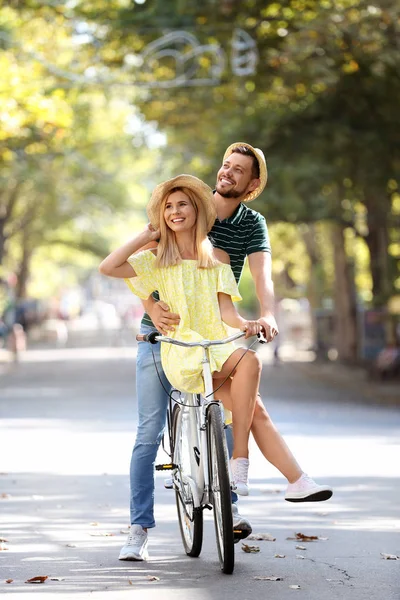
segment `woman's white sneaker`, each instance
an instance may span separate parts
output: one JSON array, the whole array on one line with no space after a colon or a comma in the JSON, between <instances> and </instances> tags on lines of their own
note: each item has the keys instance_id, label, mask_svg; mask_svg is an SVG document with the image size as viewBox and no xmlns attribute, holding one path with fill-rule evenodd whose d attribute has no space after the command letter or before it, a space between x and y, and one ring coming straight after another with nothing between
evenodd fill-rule
<instances>
[{"instance_id":1,"label":"woman's white sneaker","mask_svg":"<svg viewBox=\"0 0 400 600\"><path fill-rule=\"evenodd\" d=\"M288 484L285 496L285 500L292 502L314 502L327 500L333 495L333 490L329 486L323 485L319 485L311 478L307 474L303 473L301 477L295 482L291 484Z\"/></svg>"},{"instance_id":2,"label":"woman's white sneaker","mask_svg":"<svg viewBox=\"0 0 400 600\"><path fill-rule=\"evenodd\" d=\"M127 539L126 543L121 550L119 556L119 560L143 561L149 558L147 546L148 546L148 533L139 525L132 525Z\"/></svg>"},{"instance_id":3,"label":"woman's white sneaker","mask_svg":"<svg viewBox=\"0 0 400 600\"><path fill-rule=\"evenodd\" d=\"M247 496L249 493L248 482L248 478L249 460L245 458L240 457L240 458L231 459L230 462L232 478L232 482L234 491L239 495Z\"/></svg>"}]
</instances>

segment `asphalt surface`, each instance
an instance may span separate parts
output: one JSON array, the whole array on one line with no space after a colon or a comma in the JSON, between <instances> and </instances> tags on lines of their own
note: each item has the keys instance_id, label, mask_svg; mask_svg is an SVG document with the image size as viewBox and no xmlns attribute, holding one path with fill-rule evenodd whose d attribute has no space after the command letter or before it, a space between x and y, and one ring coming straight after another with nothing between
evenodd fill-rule
<instances>
[{"instance_id":1,"label":"asphalt surface","mask_svg":"<svg viewBox=\"0 0 400 600\"><path fill-rule=\"evenodd\" d=\"M294 363L273 368L268 349L261 349L265 362L262 384L262 396L274 420L303 467L314 479L334 486L334 496L327 503L293 504L284 501L285 480L261 455L253 443L251 447L250 496L240 500L240 510L251 520L254 533L270 533L276 541L247 541L260 552L245 553L237 544L235 574L224 576L219 571L211 513L207 515L202 556L195 560L185 556L180 539L173 492L164 489L162 475L157 476L156 497L156 528L150 531L150 562L132 563L118 561L119 548L123 545L129 527L129 498L128 469L136 422L136 406L134 388L134 348L100 347L89 348L37 349L28 351L19 365L4 367L0 382L0 539L0 597L24 598L28 595L43 599L141 599L244 600L259 598L286 600L296 595L306 600L362 599L400 600L400 562L383 555L400 556L400 412L398 407L371 404L367 389L319 379ZM297 532L320 539L308 542L293 540ZM34 576L48 576L43 584L24 583ZM280 577L279 582L256 578L271 576Z\"/></svg>"}]
</instances>

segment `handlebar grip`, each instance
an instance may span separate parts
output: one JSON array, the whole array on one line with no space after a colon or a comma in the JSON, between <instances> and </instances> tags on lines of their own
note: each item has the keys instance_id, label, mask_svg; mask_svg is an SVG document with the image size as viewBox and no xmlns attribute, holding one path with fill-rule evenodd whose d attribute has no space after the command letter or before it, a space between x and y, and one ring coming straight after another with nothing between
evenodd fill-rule
<instances>
[{"instance_id":1,"label":"handlebar grip","mask_svg":"<svg viewBox=\"0 0 400 600\"><path fill-rule=\"evenodd\" d=\"M154 330L147 334L137 334L136 336L136 340L140 342L148 342L152 344L156 344L159 342L156 338L160 335L158 331Z\"/></svg>"},{"instance_id":2,"label":"handlebar grip","mask_svg":"<svg viewBox=\"0 0 400 600\"><path fill-rule=\"evenodd\" d=\"M265 332L264 329L259 333L257 334L258 342L262 344L267 343L267 340L265 336Z\"/></svg>"}]
</instances>

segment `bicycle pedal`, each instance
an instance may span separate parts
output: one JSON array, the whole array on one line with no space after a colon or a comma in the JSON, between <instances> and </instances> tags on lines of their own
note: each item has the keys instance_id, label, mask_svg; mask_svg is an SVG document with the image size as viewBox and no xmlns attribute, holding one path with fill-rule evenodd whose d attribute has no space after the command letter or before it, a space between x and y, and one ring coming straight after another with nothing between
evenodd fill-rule
<instances>
[{"instance_id":1,"label":"bicycle pedal","mask_svg":"<svg viewBox=\"0 0 400 600\"><path fill-rule=\"evenodd\" d=\"M165 464L160 464L155 466L155 470L158 471L174 470L178 466L172 463L167 463Z\"/></svg>"}]
</instances>

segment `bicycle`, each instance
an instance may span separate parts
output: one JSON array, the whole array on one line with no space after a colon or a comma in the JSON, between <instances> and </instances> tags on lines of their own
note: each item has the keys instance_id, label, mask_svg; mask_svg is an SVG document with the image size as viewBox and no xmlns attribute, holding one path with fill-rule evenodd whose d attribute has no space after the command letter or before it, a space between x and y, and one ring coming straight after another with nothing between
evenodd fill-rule
<instances>
[{"instance_id":1,"label":"bicycle","mask_svg":"<svg viewBox=\"0 0 400 600\"><path fill-rule=\"evenodd\" d=\"M244 336L245 332L240 332L221 340L204 340L196 342L184 342L161 335L155 331L148 334L138 334L135 339L154 344L161 342L187 347L200 346L203 350L203 375L205 386L205 394L180 393L181 401L174 400L170 394L167 416L167 424L169 439L169 452L164 448L172 462L156 466L156 470L172 470L173 486L175 490L178 518L183 545L187 556L198 557L201 553L203 538L203 510L208 509L213 510L214 521L218 554L221 571L226 574L231 574L234 569L234 551L235 533L240 537L240 531L234 532L233 525L231 499L231 489L225 431L225 418L222 403L214 398L213 383L209 359L209 347L234 341Z\"/></svg>"}]
</instances>

